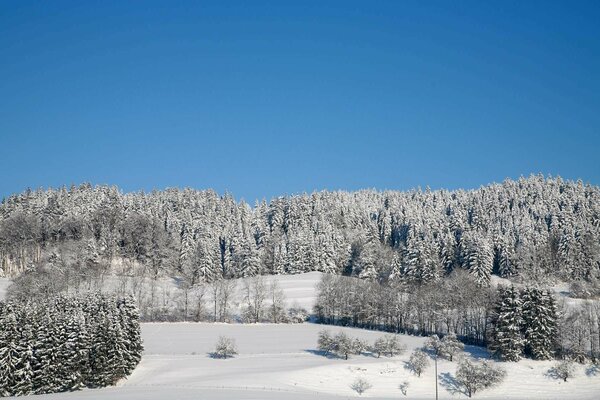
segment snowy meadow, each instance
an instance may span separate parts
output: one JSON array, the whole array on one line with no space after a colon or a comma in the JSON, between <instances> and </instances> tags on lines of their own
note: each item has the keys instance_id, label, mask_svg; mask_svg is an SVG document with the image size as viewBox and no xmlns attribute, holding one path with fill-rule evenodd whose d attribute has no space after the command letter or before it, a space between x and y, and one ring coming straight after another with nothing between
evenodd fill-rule
<instances>
[{"instance_id":1,"label":"snowy meadow","mask_svg":"<svg viewBox=\"0 0 600 400\"><path fill-rule=\"evenodd\" d=\"M312 323L296 324L182 323L143 323L142 328L145 350L142 361L131 375L113 387L76 392L36 396L51 399L104 399L108 397L116 399L193 399L200 398L223 399L295 399L318 398L330 399L366 397L380 399L396 398L418 399L433 398L435 391L435 375L432 357L419 378L407 366L411 353L425 344L426 337L398 335L400 341L406 348L402 354L392 357L380 356L365 351L362 355L351 355L348 360L334 356L325 356L317 349L317 339L320 331L326 328L333 334L341 332L369 343L383 336L383 332L321 325ZM525 397L539 399L595 399L600 389L600 378L590 366L576 365L573 376L566 383L548 373L556 363L552 361L536 361L527 359L514 363L492 362L506 370L507 376L500 385L475 393L474 398L491 399L521 399ZM299 302L308 307L314 301L315 287L320 279L319 273L277 277L289 302ZM440 358L438 362L439 399L463 399L469 397L456 382L457 358L453 362ZM235 339L239 355L226 359L214 359L210 355L220 335ZM488 359L489 355L483 347L465 346L464 356L474 360ZM361 395L351 388L354 381L363 378L371 387Z\"/></svg>"}]
</instances>

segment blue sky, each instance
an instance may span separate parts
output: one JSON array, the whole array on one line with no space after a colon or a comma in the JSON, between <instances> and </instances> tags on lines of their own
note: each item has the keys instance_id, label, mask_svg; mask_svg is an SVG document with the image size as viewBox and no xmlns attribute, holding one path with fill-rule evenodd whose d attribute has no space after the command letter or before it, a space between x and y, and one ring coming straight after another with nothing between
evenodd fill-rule
<instances>
[{"instance_id":1,"label":"blue sky","mask_svg":"<svg viewBox=\"0 0 600 400\"><path fill-rule=\"evenodd\" d=\"M350 1L334 2L214 2L41 2L4 1L0 5L0 198L25 189L84 182L116 184L126 191L171 187L212 188L247 200L324 189L407 189L415 187L466 188L540 172L600 184L600 2L505 1L497 2Z\"/></svg>"}]
</instances>

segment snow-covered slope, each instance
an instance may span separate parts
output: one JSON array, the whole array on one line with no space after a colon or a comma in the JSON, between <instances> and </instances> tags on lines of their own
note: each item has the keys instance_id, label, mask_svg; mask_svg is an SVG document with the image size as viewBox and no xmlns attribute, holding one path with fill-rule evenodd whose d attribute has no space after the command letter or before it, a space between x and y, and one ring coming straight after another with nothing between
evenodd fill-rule
<instances>
[{"instance_id":1,"label":"snow-covered slope","mask_svg":"<svg viewBox=\"0 0 600 400\"><path fill-rule=\"evenodd\" d=\"M435 375L431 364L420 378L413 375L404 367L412 350L423 345L425 338L401 335L401 339L408 349L403 355L392 358L377 358L365 355L345 360L325 357L315 352L318 331L325 329L335 332L342 330L371 342L383 333L357 329L332 327L306 323L297 325L182 323L147 323L141 325L146 351L141 363L131 376L116 387L70 393L36 396L42 399L136 400L251 399L297 400L314 398L332 400L359 397L349 386L358 376L366 379L374 386L361 396L376 399L432 399L435 392ZM565 383L546 376L554 362L523 360L517 363L502 363L508 374L502 386L478 393L473 397L484 399L596 399L600 390L600 374L577 365L576 376ZM322 275L314 272L307 274L277 277L290 303L297 302L308 309L312 307L315 294L314 287ZM440 360L438 368L439 399L466 399L466 395L458 390L453 380L457 363ZM208 356L220 334L235 338L240 354L235 358L224 360L213 359ZM485 349L467 346L466 355L476 358L488 357ZM408 381L407 396L402 394L399 386Z\"/></svg>"},{"instance_id":2,"label":"snow-covered slope","mask_svg":"<svg viewBox=\"0 0 600 400\"><path fill-rule=\"evenodd\" d=\"M8 287L12 283L10 279L6 278L0 278L0 300L2 300L4 299L6 295L6 291Z\"/></svg>"},{"instance_id":3,"label":"snow-covered slope","mask_svg":"<svg viewBox=\"0 0 600 400\"><path fill-rule=\"evenodd\" d=\"M142 326L146 349L145 357L132 375L118 387L65 394L46 395L39 398L74 399L193 399L197 398L216 399L280 399L287 400L316 398L333 399L357 397L349 386L357 376L366 378L374 387L362 396L376 399L393 398L430 399L434 392L434 369L431 365L419 379L403 368L411 350L422 345L425 338L406 336L400 337L409 349L405 354L394 358L377 358L369 356L359 356L346 360L326 358L314 352L317 334L324 327L316 324L284 325L259 324L255 325L194 323L149 323ZM477 399L595 399L600 391L600 376L587 375L583 366L577 366L577 376L568 382L560 382L545 375L553 363L528 360L504 365L508 373L506 381L499 387L476 394ZM465 399L466 395L456 391L452 379L457 364L441 360L438 366L440 381L440 399ZM240 354L235 358L224 360L214 360L208 356L219 334L236 338ZM349 328L343 328L347 333L372 341L382 333ZM479 348L467 348L467 354L476 357L485 357L486 352ZM398 386L404 382L409 382L407 397L403 396ZM332 332L342 328L329 327Z\"/></svg>"}]
</instances>

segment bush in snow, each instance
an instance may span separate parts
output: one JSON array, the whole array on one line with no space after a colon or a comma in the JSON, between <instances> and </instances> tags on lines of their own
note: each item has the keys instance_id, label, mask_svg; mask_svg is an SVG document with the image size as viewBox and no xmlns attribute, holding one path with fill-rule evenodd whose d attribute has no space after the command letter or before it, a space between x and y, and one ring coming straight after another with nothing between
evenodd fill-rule
<instances>
[{"instance_id":1,"label":"bush in snow","mask_svg":"<svg viewBox=\"0 0 600 400\"><path fill-rule=\"evenodd\" d=\"M561 379L565 382L567 382L567 379L573 377L574 373L574 365L572 361L568 360L563 360L558 362L555 366L548 371L548 374L556 379Z\"/></svg>"},{"instance_id":2,"label":"bush in snow","mask_svg":"<svg viewBox=\"0 0 600 400\"><path fill-rule=\"evenodd\" d=\"M377 339L371 347L371 351L376 354L378 358L383 354L385 354L392 358L395 355L402 354L406 349L404 345L400 341L397 335L389 334L381 337Z\"/></svg>"},{"instance_id":3,"label":"bush in snow","mask_svg":"<svg viewBox=\"0 0 600 400\"><path fill-rule=\"evenodd\" d=\"M506 375L506 371L499 367L495 367L486 361L479 363L475 363L463 357L459 362L456 375L457 382L464 388L466 394L470 397L478 391L494 386L502 382Z\"/></svg>"},{"instance_id":4,"label":"bush in snow","mask_svg":"<svg viewBox=\"0 0 600 400\"><path fill-rule=\"evenodd\" d=\"M215 350L212 354L212 358L227 358L232 357L237 354L237 348L234 339L223 336L220 336L215 346Z\"/></svg>"},{"instance_id":5,"label":"bush in snow","mask_svg":"<svg viewBox=\"0 0 600 400\"><path fill-rule=\"evenodd\" d=\"M402 394L406 396L407 395L407 391L409 386L409 382L407 381L403 381L399 386L400 391L401 389Z\"/></svg>"},{"instance_id":6,"label":"bush in snow","mask_svg":"<svg viewBox=\"0 0 600 400\"><path fill-rule=\"evenodd\" d=\"M429 360L426 354L421 349L416 349L411 355L409 360L407 364L407 368L420 377L421 374L429 364Z\"/></svg>"},{"instance_id":7,"label":"bush in snow","mask_svg":"<svg viewBox=\"0 0 600 400\"><path fill-rule=\"evenodd\" d=\"M289 323L302 323L308 320L309 316L309 315L306 309L299 307L292 307L288 309L287 314L287 319Z\"/></svg>"},{"instance_id":8,"label":"bush in snow","mask_svg":"<svg viewBox=\"0 0 600 400\"><path fill-rule=\"evenodd\" d=\"M360 395L361 395L372 387L372 385L366 380L362 378L358 378L349 386Z\"/></svg>"}]
</instances>

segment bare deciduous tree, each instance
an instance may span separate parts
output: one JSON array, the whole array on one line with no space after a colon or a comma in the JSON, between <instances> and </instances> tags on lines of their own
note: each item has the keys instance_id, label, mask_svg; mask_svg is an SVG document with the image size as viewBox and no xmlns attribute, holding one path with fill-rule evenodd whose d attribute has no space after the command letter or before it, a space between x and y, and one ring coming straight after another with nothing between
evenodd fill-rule
<instances>
[{"instance_id":1,"label":"bare deciduous tree","mask_svg":"<svg viewBox=\"0 0 600 400\"><path fill-rule=\"evenodd\" d=\"M363 378L358 378L350 385L351 389L358 393L360 395L361 395L372 387L372 386L368 381Z\"/></svg>"}]
</instances>

